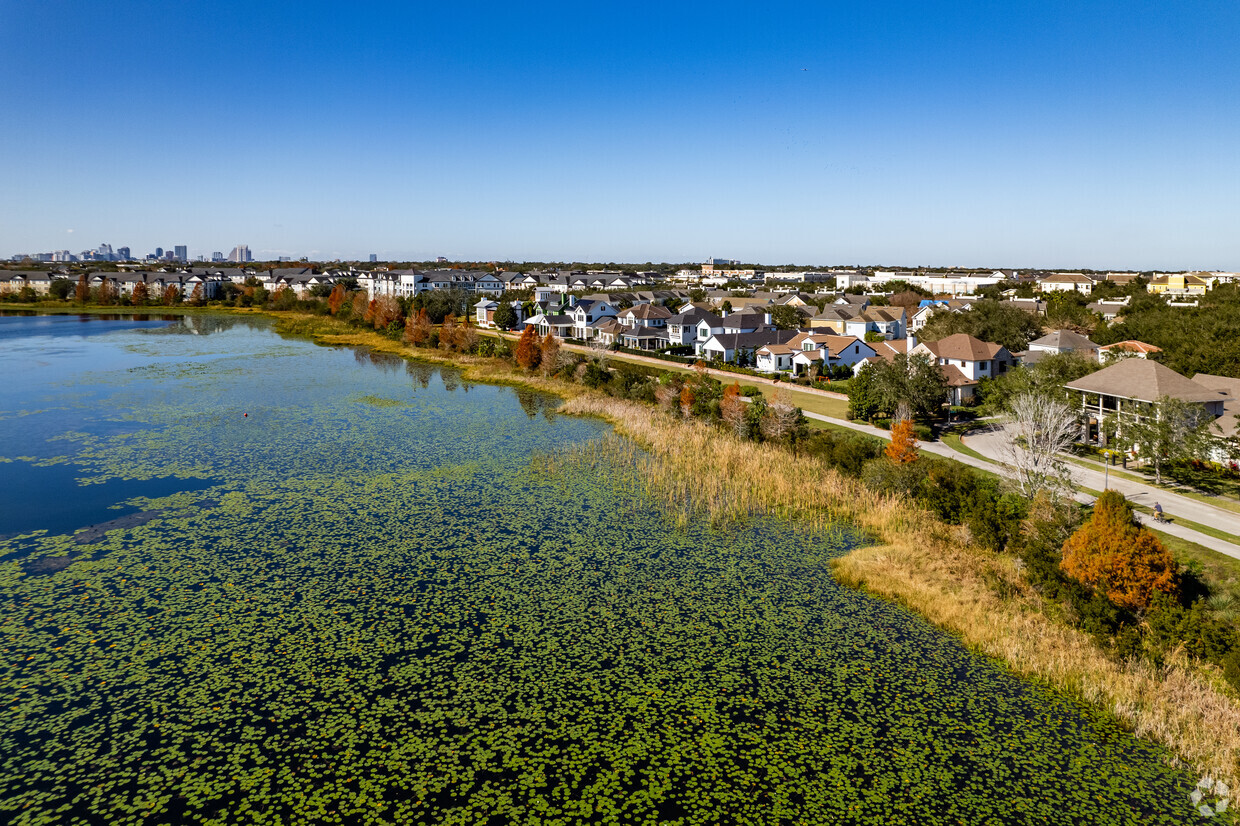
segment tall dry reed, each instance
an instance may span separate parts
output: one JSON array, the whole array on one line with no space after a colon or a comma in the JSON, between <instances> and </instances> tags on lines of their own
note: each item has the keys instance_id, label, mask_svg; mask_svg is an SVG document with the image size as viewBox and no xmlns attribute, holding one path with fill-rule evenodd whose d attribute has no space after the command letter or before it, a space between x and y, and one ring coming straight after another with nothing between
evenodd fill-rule
<instances>
[{"instance_id":1,"label":"tall dry reed","mask_svg":"<svg viewBox=\"0 0 1240 826\"><path fill-rule=\"evenodd\" d=\"M964 530L947 526L912 504L872 490L812 457L794 456L781 447L742 441L716 427L668 416L655 408L585 393L563 404L561 412L600 416L650 450L650 461L642 470L651 481L649 492L663 496L674 507L689 501L713 519L739 518L758 513L778 513L798 523L819 526L838 520L849 521L880 540L881 544L857 549L832 562L838 581L899 602L959 636L976 651L1004 660L1015 672L1061 689L1111 713L1139 735L1168 746L1181 763L1235 782L1240 775L1240 702L1229 692L1217 670L1176 654L1162 669L1111 660L1087 635L1060 624L1042 613L1040 599L1024 582L1016 559L977 548Z\"/></svg>"},{"instance_id":2,"label":"tall dry reed","mask_svg":"<svg viewBox=\"0 0 1240 826\"><path fill-rule=\"evenodd\" d=\"M842 520L879 539L880 544L856 549L832 563L838 581L900 602L960 638L978 652L1004 660L1015 672L1058 688L1114 715L1137 734L1167 746L1181 762L1240 786L1240 703L1224 684L1217 670L1175 654L1161 670L1138 663L1117 663L1104 654L1087 635L1057 623L1042 612L1039 598L1024 582L1015 559L985 551L970 542L966 532L945 525L908 502L873 491L811 456L794 456L781 447L744 441L704 423L673 418L649 406L614 399L570 384L520 372L503 360L413 350L375 333L353 330L333 320L317 320L314 338L325 343L362 346L458 367L469 380L526 386L567 397L562 413L600 416L648 450L647 455L618 439L579 448L579 453L536 457L535 465L552 472L559 461L592 462L601 467L634 467L642 480L635 494L661 497L677 520L702 515L716 521L777 513L797 525L822 528Z\"/></svg>"}]
</instances>

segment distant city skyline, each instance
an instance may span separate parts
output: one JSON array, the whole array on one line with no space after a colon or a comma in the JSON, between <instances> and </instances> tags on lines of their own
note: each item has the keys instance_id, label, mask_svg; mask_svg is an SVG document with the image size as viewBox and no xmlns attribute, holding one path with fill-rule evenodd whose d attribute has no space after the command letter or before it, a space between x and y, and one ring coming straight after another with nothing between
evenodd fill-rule
<instances>
[{"instance_id":1,"label":"distant city skyline","mask_svg":"<svg viewBox=\"0 0 1240 826\"><path fill-rule=\"evenodd\" d=\"M74 239L124 239L136 251L188 239L190 258L229 250L223 239L251 238L255 259L429 260L694 261L719 250L745 261L914 262L929 266L1240 270L1240 155L1234 147L1240 128L1240 3L1164 3L858 3L688 4L397 4L195 2L137 6L81 0L72 4L9 4L3 17L8 43L0 53L0 107L17 118L0 136L6 195L0 199L0 249L13 253L84 248ZM216 60L188 60L174 31L192 31L197 42L225 44ZM25 32L52 32L74 47L74 60L48 60L45 41ZM65 114L84 120L70 129L42 125ZM297 47L272 50L272 33L291 38Z\"/></svg>"}]
</instances>

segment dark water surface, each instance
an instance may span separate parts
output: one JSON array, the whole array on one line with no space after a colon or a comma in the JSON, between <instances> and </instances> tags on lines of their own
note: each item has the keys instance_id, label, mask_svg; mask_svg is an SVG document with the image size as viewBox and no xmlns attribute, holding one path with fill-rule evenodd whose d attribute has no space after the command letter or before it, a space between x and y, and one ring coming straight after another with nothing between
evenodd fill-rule
<instances>
[{"instance_id":1,"label":"dark water surface","mask_svg":"<svg viewBox=\"0 0 1240 826\"><path fill-rule=\"evenodd\" d=\"M1164 823L1197 822L1186 797L1193 778L1167 767L1164 753L1048 691L1021 682L909 613L833 583L827 562L855 541L846 528L811 537L769 519L720 531L699 523L677 530L642 493L633 468L530 461L609 434L604 423L555 415L556 400L537 394L465 383L455 371L280 338L262 321L202 317L154 324L0 317L0 455L6 504L0 542L0 819L20 823Z\"/></svg>"}]
</instances>

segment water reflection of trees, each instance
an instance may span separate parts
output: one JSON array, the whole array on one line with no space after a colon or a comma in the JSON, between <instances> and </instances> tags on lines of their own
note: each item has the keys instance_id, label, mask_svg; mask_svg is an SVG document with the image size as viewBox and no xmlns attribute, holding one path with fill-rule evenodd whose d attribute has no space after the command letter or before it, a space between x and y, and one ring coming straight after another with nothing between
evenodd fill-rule
<instances>
[{"instance_id":1,"label":"water reflection of trees","mask_svg":"<svg viewBox=\"0 0 1240 826\"><path fill-rule=\"evenodd\" d=\"M385 372L390 373L397 372L404 363L404 359L394 355L361 348L354 348L353 352L356 363L376 367Z\"/></svg>"},{"instance_id":2,"label":"water reflection of trees","mask_svg":"<svg viewBox=\"0 0 1240 826\"><path fill-rule=\"evenodd\" d=\"M166 326L153 329L147 332L155 334L192 335L209 335L230 330L240 325L253 325L253 319L243 318L225 315L134 315L133 319L160 319L174 322Z\"/></svg>"},{"instance_id":3,"label":"water reflection of trees","mask_svg":"<svg viewBox=\"0 0 1240 826\"><path fill-rule=\"evenodd\" d=\"M412 378L414 385L422 389L426 389L437 368L424 362L412 361L406 361L406 371Z\"/></svg>"},{"instance_id":4,"label":"water reflection of trees","mask_svg":"<svg viewBox=\"0 0 1240 826\"><path fill-rule=\"evenodd\" d=\"M548 394L522 389L514 389L517 399L528 418L533 419L541 414L547 421L553 421L560 403L559 399Z\"/></svg>"}]
</instances>

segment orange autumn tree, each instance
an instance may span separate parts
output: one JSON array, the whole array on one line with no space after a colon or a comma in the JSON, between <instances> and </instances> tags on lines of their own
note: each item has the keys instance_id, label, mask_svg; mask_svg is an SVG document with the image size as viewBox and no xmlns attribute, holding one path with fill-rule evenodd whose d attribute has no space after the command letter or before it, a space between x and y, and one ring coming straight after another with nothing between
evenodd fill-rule
<instances>
[{"instance_id":1,"label":"orange autumn tree","mask_svg":"<svg viewBox=\"0 0 1240 826\"><path fill-rule=\"evenodd\" d=\"M338 314L339 310L343 303L345 298L345 290L343 284L336 284L333 288L328 298L328 307L330 314L334 316Z\"/></svg>"},{"instance_id":2,"label":"orange autumn tree","mask_svg":"<svg viewBox=\"0 0 1240 826\"><path fill-rule=\"evenodd\" d=\"M885 455L893 464L900 465L910 464L918 459L919 455L912 420L905 417L891 426L891 440L885 450Z\"/></svg>"},{"instance_id":3,"label":"orange autumn tree","mask_svg":"<svg viewBox=\"0 0 1240 826\"><path fill-rule=\"evenodd\" d=\"M527 371L532 370L538 366L541 357L540 344L537 335L533 326L527 326L521 336L517 344L515 356L518 365Z\"/></svg>"},{"instance_id":4,"label":"orange autumn tree","mask_svg":"<svg viewBox=\"0 0 1240 826\"><path fill-rule=\"evenodd\" d=\"M696 397L690 384L686 382L681 391L679 400L681 412L684 418L690 418L692 414L692 410Z\"/></svg>"},{"instance_id":5,"label":"orange autumn tree","mask_svg":"<svg viewBox=\"0 0 1240 826\"><path fill-rule=\"evenodd\" d=\"M145 282L141 281L137 281L133 287L132 296L132 300L135 305L145 304L148 299L148 288Z\"/></svg>"},{"instance_id":6,"label":"orange autumn tree","mask_svg":"<svg viewBox=\"0 0 1240 826\"><path fill-rule=\"evenodd\" d=\"M1066 540L1062 550L1061 568L1066 574L1102 592L1114 603L1130 610L1140 612L1149 607L1156 593L1173 594L1177 588L1176 576L1177 566L1172 556L1153 533L1136 523L1131 506L1122 494L1109 489L1097 498L1091 519Z\"/></svg>"}]
</instances>

